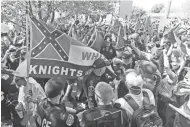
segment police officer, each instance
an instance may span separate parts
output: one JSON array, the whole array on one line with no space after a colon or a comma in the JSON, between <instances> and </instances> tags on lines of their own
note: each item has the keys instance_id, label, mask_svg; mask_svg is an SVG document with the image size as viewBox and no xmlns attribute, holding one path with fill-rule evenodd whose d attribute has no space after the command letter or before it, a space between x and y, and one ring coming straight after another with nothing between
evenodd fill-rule
<instances>
[{"instance_id":1,"label":"police officer","mask_svg":"<svg viewBox=\"0 0 190 127\"><path fill-rule=\"evenodd\" d=\"M62 83L60 79L61 78L51 78L45 85L45 91L47 98L46 98L41 102L39 104L37 108L37 110L35 114L35 119L37 126L38 127L77 127L78 125L78 119L76 115L68 112L67 113L65 105L60 103L63 95L64 94L63 91L65 84Z\"/></svg>"},{"instance_id":2,"label":"police officer","mask_svg":"<svg viewBox=\"0 0 190 127\"><path fill-rule=\"evenodd\" d=\"M103 81L107 83L111 82L116 77L114 77L115 75L107 68L105 67L111 64L108 61L108 63L103 60L105 59L100 58L96 60L93 65L92 71L87 77L84 82L84 88L83 88L85 93L87 94L88 98L88 104L89 108L91 107L95 107L97 106L95 101L94 94L94 89L98 82Z\"/></svg>"},{"instance_id":3,"label":"police officer","mask_svg":"<svg viewBox=\"0 0 190 127\"><path fill-rule=\"evenodd\" d=\"M107 83L103 82L100 82L96 85L95 90L95 99L97 103L98 107L92 108L84 112L82 115L80 125L81 123L81 127L88 127L94 125L92 124L97 124L94 122L98 119L104 118L105 114L109 113L112 117L111 116L108 120L107 118L105 122L103 119L101 125L104 125L102 124L109 126L107 125L113 126L115 127L116 126L118 127L123 126L128 127L128 119L127 115L125 111L120 109L120 105L117 105L113 106L112 103L113 97L114 95L112 87ZM121 111L120 113L122 114L121 117L122 115L121 119L118 117L114 119L111 119L111 118L115 118L114 117L113 113L114 114L120 111ZM118 123L115 125L113 124ZM112 125L110 125L111 123ZM99 126L98 124L97 126Z\"/></svg>"},{"instance_id":4,"label":"police officer","mask_svg":"<svg viewBox=\"0 0 190 127\"><path fill-rule=\"evenodd\" d=\"M104 38L105 42L105 46L102 47L100 53L105 56L108 60L112 60L115 56L116 58L116 51L114 47L113 47L111 43L112 43L112 38L111 34L106 34Z\"/></svg>"}]
</instances>

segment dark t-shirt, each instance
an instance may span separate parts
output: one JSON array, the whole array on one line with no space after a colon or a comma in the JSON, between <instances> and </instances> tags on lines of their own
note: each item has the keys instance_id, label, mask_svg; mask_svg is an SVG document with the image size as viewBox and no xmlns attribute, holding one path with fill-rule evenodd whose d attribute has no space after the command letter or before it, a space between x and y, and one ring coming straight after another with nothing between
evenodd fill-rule
<instances>
[{"instance_id":1,"label":"dark t-shirt","mask_svg":"<svg viewBox=\"0 0 190 127\"><path fill-rule=\"evenodd\" d=\"M123 81L121 81L118 88L118 98L122 98L123 97L127 94L128 94L129 90L128 89L125 85L125 82Z\"/></svg>"},{"instance_id":2,"label":"dark t-shirt","mask_svg":"<svg viewBox=\"0 0 190 127\"><path fill-rule=\"evenodd\" d=\"M99 106L95 108L90 109L86 111L82 114L82 119L80 123L80 126L83 127L93 127L96 125L93 125L98 123L94 123L95 121L96 120L100 118L100 119L105 116L106 113L109 112L109 114L114 114L118 112L119 111L121 111L122 115L122 118L118 120L122 121L120 123L123 121L122 126L127 127L128 127L129 121L128 117L125 111L121 109L113 107L112 105L103 105ZM109 122L106 124L113 123L114 125L115 120L109 121L109 119L105 121L104 122L104 123ZM115 125L118 127L121 127L117 125Z\"/></svg>"},{"instance_id":3,"label":"dark t-shirt","mask_svg":"<svg viewBox=\"0 0 190 127\"><path fill-rule=\"evenodd\" d=\"M49 99L45 99L38 105L37 110L35 113L35 118L34 116L36 123L37 127L42 127L46 126L51 127L77 127L79 126L78 117L74 114L66 112L65 105L63 104L58 105L52 104L53 103L47 100Z\"/></svg>"}]
</instances>

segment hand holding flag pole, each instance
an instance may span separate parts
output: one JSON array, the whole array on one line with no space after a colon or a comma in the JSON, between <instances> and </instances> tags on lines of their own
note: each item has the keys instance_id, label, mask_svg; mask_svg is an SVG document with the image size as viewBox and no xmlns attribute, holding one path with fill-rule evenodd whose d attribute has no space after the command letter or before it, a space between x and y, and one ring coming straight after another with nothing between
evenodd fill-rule
<instances>
[{"instance_id":1,"label":"hand holding flag pole","mask_svg":"<svg viewBox=\"0 0 190 127\"><path fill-rule=\"evenodd\" d=\"M29 46L28 48L29 44L29 27L28 29L29 25L29 18L28 20L29 16L29 6L27 2L26 14L27 12L26 17L26 39L27 49L27 53L31 52L29 50ZM25 103L26 105L26 115L25 113L22 121L21 124L27 126L28 126L28 124L29 120L32 115L32 114L29 110L29 102L26 101ZM29 69L30 61L30 57L31 56L27 57L27 85L29 82L29 77L28 79L29 75Z\"/></svg>"}]
</instances>

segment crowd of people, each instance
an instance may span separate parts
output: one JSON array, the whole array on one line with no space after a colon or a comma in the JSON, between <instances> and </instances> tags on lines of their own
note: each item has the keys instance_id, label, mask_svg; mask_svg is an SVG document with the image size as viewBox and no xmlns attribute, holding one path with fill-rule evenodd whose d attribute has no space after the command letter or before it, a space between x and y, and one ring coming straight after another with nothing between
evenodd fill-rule
<instances>
[{"instance_id":1,"label":"crowd of people","mask_svg":"<svg viewBox=\"0 0 190 127\"><path fill-rule=\"evenodd\" d=\"M97 36L94 31L99 31L103 41L99 52L110 62L106 63L100 58L95 61L92 67L84 76L73 79L64 80L60 77L48 79L25 77L21 75L17 72L20 64L26 59L27 55L26 37L11 31L1 34L1 62L2 66L1 77L1 102L2 120L11 123L13 127L61 127L70 126L75 127L79 126L84 127L172 127L190 127L190 26L187 22L185 25L178 21L173 22L162 31L160 31L156 28L150 30L146 30L143 23L140 27L136 28L136 22L132 22L128 20L120 22L124 32L122 36L113 29L114 22L107 26L103 23L94 23L90 20L84 23L81 22L77 19L74 23L70 24L61 25L56 28L86 45L95 40ZM108 75L106 70L109 66L113 71L113 75ZM118 42L121 38L125 45L118 47ZM115 21L119 22L116 17Z\"/></svg>"}]
</instances>

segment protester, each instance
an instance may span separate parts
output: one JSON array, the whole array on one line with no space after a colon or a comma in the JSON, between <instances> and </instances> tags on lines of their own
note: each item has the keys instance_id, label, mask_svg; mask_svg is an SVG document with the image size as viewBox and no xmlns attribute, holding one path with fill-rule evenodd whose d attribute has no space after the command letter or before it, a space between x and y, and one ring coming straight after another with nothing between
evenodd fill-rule
<instances>
[{"instance_id":1,"label":"protester","mask_svg":"<svg viewBox=\"0 0 190 127\"><path fill-rule=\"evenodd\" d=\"M110 113L111 115L112 116L107 118L113 118L111 119L105 120L105 123L103 119L101 124L100 122L98 126L102 125L107 126L112 126L114 127L124 125L122 126L128 127L129 122L128 117L125 111L121 109L120 110L120 106L113 107L112 103L113 95L113 91L112 87L108 84L104 82L100 82L96 85L95 90L95 99L97 103L98 106L95 108L90 109L86 111L82 114L81 127L89 127L94 125L92 124L96 125L96 122L94 122L98 119L101 119L101 117L103 118L108 112L108 116ZM119 114L123 116L122 117L118 117L117 114L114 118L114 114L118 112L119 110L121 114Z\"/></svg>"},{"instance_id":2,"label":"protester","mask_svg":"<svg viewBox=\"0 0 190 127\"><path fill-rule=\"evenodd\" d=\"M189 85L190 48L189 44L190 40L190 34L188 20L171 20L169 24L163 29L159 31L159 20L150 18L150 23L145 16L138 19L122 19L120 22L120 17L113 15L111 23L105 23L105 20L97 21L89 17L84 21L71 15L71 19L62 23L57 26L58 31L55 29L55 37L49 30L49 26L44 25L36 19L34 23L38 22L35 27L39 25L43 25L44 29L38 28L36 31L30 30L31 33L40 32L44 32L46 27L51 36L44 35L51 39L46 42L40 43L41 36L36 34L32 38L28 37L30 44L26 45L27 39L25 35L26 30L12 30L6 29L6 31L1 33L2 38L1 42L2 74L1 81L2 107L2 117L4 121L13 122L13 127L32 126L50 126L54 127L65 126L88 126L95 125L99 127L102 125L116 127L145 127L149 126L168 127L185 127L189 126ZM29 72L26 66L28 61L32 63L35 58L36 64L29 67L33 69ZM55 67L48 66L55 58L60 60L55 63ZM48 60L47 65L40 63L43 59ZM73 76L67 77L69 73L73 74L77 71L77 75ZM55 24L48 21L47 25L56 26ZM62 70L57 69L60 61L61 63ZM65 73L60 79L58 72ZM27 51L28 49L33 51L34 55ZM77 59L82 53L82 60ZM57 39L53 38L59 36L56 34L61 34ZM41 52L41 46L45 46ZM39 49L39 55L35 54ZM72 58L73 53L77 56ZM85 54L86 50L90 54ZM42 44L39 47L38 43ZM61 54L62 50L65 53ZM49 52L42 52L46 50ZM52 39L56 40L50 41Z\"/></svg>"},{"instance_id":3,"label":"protester","mask_svg":"<svg viewBox=\"0 0 190 127\"><path fill-rule=\"evenodd\" d=\"M161 75L157 69L157 67L153 62L144 60L139 60L141 61L137 61L135 69L137 70L139 74L141 74L142 77L144 82L143 84L143 88L149 89L150 90L151 90L154 94L157 88L157 86L159 86L161 79Z\"/></svg>"},{"instance_id":4,"label":"protester","mask_svg":"<svg viewBox=\"0 0 190 127\"><path fill-rule=\"evenodd\" d=\"M179 76L179 81L176 88L175 87L174 93L177 97L177 101L179 106L178 107L176 111L174 108L173 110L177 112L176 113L174 122L173 126L176 127L182 127L189 126L190 124L190 122L187 116L190 116L189 113L190 109L189 111L189 105L190 107L189 103L190 85L190 81L189 83L190 75L189 77L190 73L190 69L188 68L184 68L182 71L180 78ZM177 110L179 109L181 108L183 110ZM184 115L185 113L185 117ZM181 113L183 114L180 114Z\"/></svg>"},{"instance_id":5,"label":"protester","mask_svg":"<svg viewBox=\"0 0 190 127\"><path fill-rule=\"evenodd\" d=\"M154 115L148 116L152 113L153 113L156 108L155 105L155 100L153 94L150 90L141 88L143 87L143 81L142 77L135 72L135 70L128 70L126 73L126 85L127 85L129 89L129 93L124 96L124 97L117 100L115 102L121 104L121 108L125 110L130 118L132 127L144 126L162 126L162 120L161 120L156 112L155 113ZM146 119L148 119L148 117L151 117L150 121L142 120L143 115L145 115L145 111L147 114ZM141 110L142 114L140 112ZM136 113L138 112L139 114ZM143 111L144 109L144 113ZM148 111L150 112L147 112Z\"/></svg>"}]
</instances>

